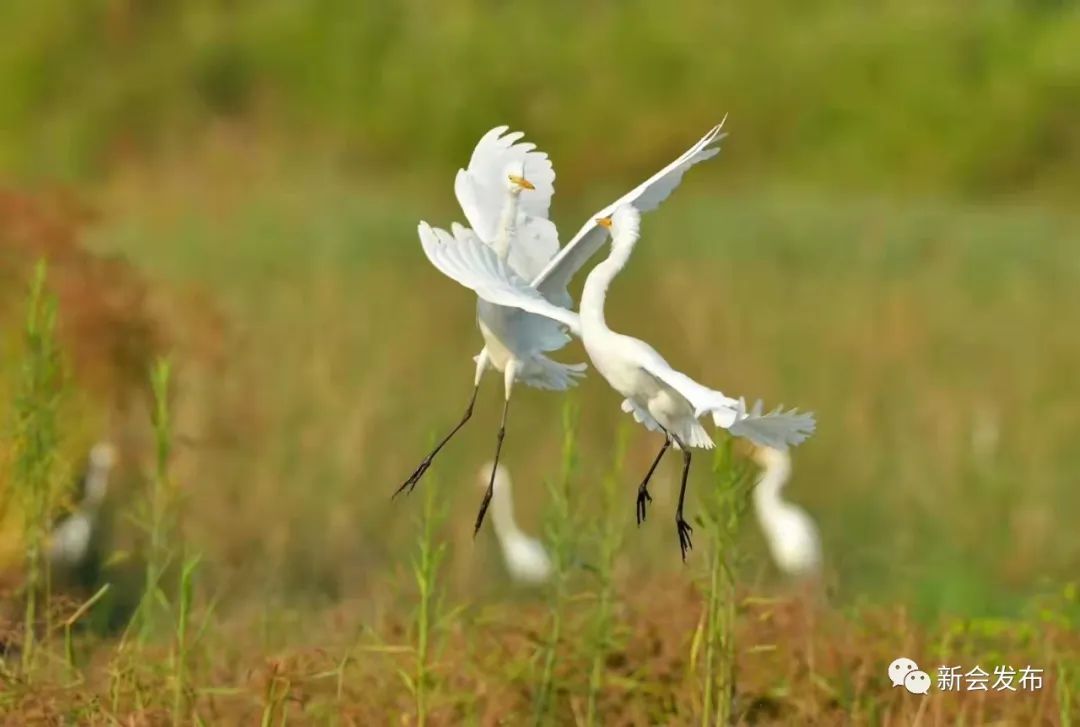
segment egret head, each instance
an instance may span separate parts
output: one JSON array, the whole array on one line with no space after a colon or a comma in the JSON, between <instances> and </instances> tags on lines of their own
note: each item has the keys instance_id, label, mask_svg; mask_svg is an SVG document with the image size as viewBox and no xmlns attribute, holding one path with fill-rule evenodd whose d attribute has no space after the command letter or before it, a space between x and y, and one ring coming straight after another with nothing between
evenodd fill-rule
<instances>
[{"instance_id":1,"label":"egret head","mask_svg":"<svg viewBox=\"0 0 1080 727\"><path fill-rule=\"evenodd\" d=\"M85 504L91 507L95 507L101 504L105 498L110 473L117 461L117 452L115 446L108 442L104 441L94 445L89 454L89 462L84 484L84 492Z\"/></svg>"},{"instance_id":2,"label":"egret head","mask_svg":"<svg viewBox=\"0 0 1080 727\"><path fill-rule=\"evenodd\" d=\"M610 232L613 245L631 245L638 239L640 223L640 212L631 205L622 205L610 215L595 219L596 223Z\"/></svg>"},{"instance_id":3,"label":"egret head","mask_svg":"<svg viewBox=\"0 0 1080 727\"><path fill-rule=\"evenodd\" d=\"M790 455L786 450L777 449L765 446L755 446L752 457L757 464L763 468L775 471L790 469L791 460Z\"/></svg>"},{"instance_id":4,"label":"egret head","mask_svg":"<svg viewBox=\"0 0 1080 727\"><path fill-rule=\"evenodd\" d=\"M116 464L117 455L115 446L108 442L102 441L94 445L90 452L89 458L92 466L104 470L109 470Z\"/></svg>"},{"instance_id":5,"label":"egret head","mask_svg":"<svg viewBox=\"0 0 1080 727\"><path fill-rule=\"evenodd\" d=\"M534 185L525 177L524 161L514 161L507 165L506 172L507 185L510 192L518 194L524 190L531 190L535 189Z\"/></svg>"}]
</instances>

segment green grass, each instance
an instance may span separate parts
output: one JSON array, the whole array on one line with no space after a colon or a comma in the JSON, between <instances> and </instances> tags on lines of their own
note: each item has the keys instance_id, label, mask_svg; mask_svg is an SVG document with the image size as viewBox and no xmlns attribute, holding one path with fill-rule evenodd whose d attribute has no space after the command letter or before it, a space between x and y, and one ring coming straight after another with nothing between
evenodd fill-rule
<instances>
[{"instance_id":1,"label":"green grass","mask_svg":"<svg viewBox=\"0 0 1080 727\"><path fill-rule=\"evenodd\" d=\"M614 613L618 605L615 578L615 566L625 538L625 530L621 494L626 474L623 470L630 429L624 425L618 432L610 470L602 481L602 505L594 535L596 555L595 577L596 583L595 603L589 642L591 657L585 724L592 725L599 724L598 701L604 689L607 659L618 643Z\"/></svg>"},{"instance_id":2,"label":"green grass","mask_svg":"<svg viewBox=\"0 0 1080 727\"><path fill-rule=\"evenodd\" d=\"M571 579L582 541L577 535L581 522L575 515L570 496L572 482L577 472L579 457L578 435L580 430L580 411L575 399L567 399L562 408L562 437L561 466L558 480L546 482L550 502L545 519L546 542L552 559L552 576L547 596L548 606L547 628L537 655L539 670L534 680L535 685L533 725L545 725L552 717L552 704L557 687L556 680L557 661L565 646L565 631L570 609Z\"/></svg>"},{"instance_id":3,"label":"green grass","mask_svg":"<svg viewBox=\"0 0 1080 727\"><path fill-rule=\"evenodd\" d=\"M472 538L476 464L489 458L501 399L498 385L487 382L473 421L441 455L419 493L392 501L389 496L429 443L461 410L478 346L471 296L428 268L413 237L416 218L452 219L450 196L418 182L372 188L317 166L285 176L255 174L236 159L213 189L184 174L112 187L100 199L107 215L89 240L97 251L125 253L159 280L154 302L176 326L169 376L156 369L156 405L146 413L148 477L160 490L183 488L182 527L159 527L165 553L201 553L180 564L175 598L158 597L163 628L119 644L87 634L69 636L61 677L44 668L36 685L15 681L0 703L11 715L37 708L71 720L145 718L293 722L423 714L428 721L607 721L695 723L730 708L795 720L912 720L917 706L888 691L880 669L901 651L965 663L1030 660L1055 668L1051 696L984 705L970 700L933 708L936 721L1069 715L1077 668L1075 633L1080 607L1068 583L1078 544L1072 531L1075 411L1064 402L1076 400L1075 250L1080 228L1074 215L1031 207L993 208L872 198L839 203L795 191L728 192L704 173L645 222L644 241L611 297L611 324L652 341L675 364L718 387L817 410L821 431L796 451L790 495L819 519L828 560L829 606L811 629L792 619L783 600L764 597L779 588L754 526L726 527L722 482L696 457L686 515L714 518L712 549L703 525L688 565L682 566L670 523L680 467L668 459L655 476L650 521L633 528L635 488L660 443L618 411L618 399L593 375L565 402L546 392L519 391L503 455L516 480L522 527L547 534L559 575L546 594L519 592L504 581L486 534ZM187 300L211 300L224 321L211 340L184 326ZM556 215L566 229L604 198L599 193ZM576 343L559 356L568 362L584 355ZM998 439L984 431L997 416ZM69 680L72 661L84 678Z\"/></svg>"},{"instance_id":4,"label":"green grass","mask_svg":"<svg viewBox=\"0 0 1080 727\"><path fill-rule=\"evenodd\" d=\"M851 190L958 191L974 195L1037 190L1068 204L1077 181L1080 60L1073 50L1080 40L1080 12L1074 3L1037 0L953 5L925 0L868 4L765 2L748 5L692 0L675 9L646 2L507 4L452 0L431 8L408 2L162 0L153 4L87 0L74 11L62 0L11 0L0 13L0 129L0 164L35 179L94 177L127 159L172 150L184 154L209 124L225 119L318 149L333 149L365 173L426 172L448 180L481 130L505 122L523 126L550 152L565 180L581 180L600 167L618 173L650 169L658 147L674 152L729 111L739 141L726 166L734 179L763 173Z\"/></svg>"},{"instance_id":5,"label":"green grass","mask_svg":"<svg viewBox=\"0 0 1080 727\"><path fill-rule=\"evenodd\" d=\"M41 260L35 268L24 328L25 350L15 400L12 444L14 449L12 489L24 518L22 530L25 535L25 578L22 596L24 603L21 650L21 671L26 676L32 675L38 650L38 641L51 632L52 616L50 562L47 552L50 519L57 502L56 482L59 468L58 455L61 437L58 415L64 385L60 356L56 340L57 304L47 287L47 265Z\"/></svg>"},{"instance_id":6,"label":"green grass","mask_svg":"<svg viewBox=\"0 0 1080 727\"><path fill-rule=\"evenodd\" d=\"M1079 672L1075 571L1080 371L1080 217L1070 208L1077 180L1076 7L1052 3L819 5L690 3L677 15L643 2L553 5L544 10L459 0L429 11L410 4L251 2L89 2L73 13L65 4L12 2L0 10L0 160L13 179L76 179L102 215L87 239L97 253L126 255L155 282L146 307L170 326L171 368L156 368L152 394L122 419L136 466L117 491L119 549L150 540L144 572L92 595L64 622L65 644L47 643L33 684L1 663L0 717L47 714L74 722L382 723L388 714L439 723L706 723L729 710L784 722L1032 722L1073 717ZM618 410L619 400L593 372L569 398L519 389L502 458L513 473L522 527L547 538L559 577L541 593L508 584L487 532L472 538L477 463L490 459L502 388L489 376L469 426L442 452L419 493L389 500L431 441L460 415L479 347L473 296L432 270L418 250L415 222L460 220L449 185L480 130L508 120L552 154L560 175L553 211L563 235L729 111L730 137L719 160L689 173L682 189L644 222L644 239L610 295L611 325L652 342L674 365L718 389L816 411L820 431L795 453L790 495L817 519L826 542L827 606L807 624L787 599L753 524L729 519L745 453L736 445L718 476L696 457L687 506L700 545L683 567L670 523L680 470L670 457L656 473L650 521L633 528L635 488L660 443ZM924 715L884 682L882 668L900 652L970 665L1027 661L1055 670L1046 694L1014 702L936 700ZM80 625L139 590L156 627L118 643ZM84 402L57 415L56 442L77 439L111 416ZM0 404L18 400L22 357L34 348L20 341L0 364ZM9 484L19 461L0 441L0 487ZM59 444L38 449L34 462L68 454ZM586 360L576 342L557 357ZM130 517L148 499L136 535Z\"/></svg>"},{"instance_id":7,"label":"green grass","mask_svg":"<svg viewBox=\"0 0 1080 727\"><path fill-rule=\"evenodd\" d=\"M703 171L658 214L646 217L641 248L611 293L611 325L651 341L676 365L723 390L816 410L821 430L796 455L791 494L820 520L843 600L871 595L882 603L911 592L919 613L1011 614L1043 583L1067 578L1080 550L1065 516L1078 505L1070 474L1078 463L1072 443L1080 350L1075 336L1080 222L1072 215L1029 206L987 207L874 198L842 201L791 191L704 193L711 182ZM227 315L225 375L198 379L187 392L190 434L204 432L211 445L190 455L204 464L192 507L207 514L199 545L229 562L243 555L218 539L215 515L231 502L231 526L257 533L283 507L295 514L286 536L263 549L241 581L250 588L270 574L292 586L336 592L341 582L337 565L358 549L374 562L386 562L412 530L384 494L412 468L429 434L449 426L468 392L472 355L479 349L469 294L429 269L413 236L417 217L443 223L455 217L448 194L413 185L377 189L322 175L260 181L250 193L231 191L212 201L198 189L171 187L169 209L158 209L136 194L111 201L133 211L96 230L96 248L127 253L156 274L214 297ZM539 506L558 451L557 396L522 390L506 440L507 461L522 481L525 512ZM598 483L621 420L617 398L594 376L580 388L582 478ZM472 423L438 459L439 476L463 483L487 451L498 414L493 384L486 382ZM645 528L627 543L625 557L676 566L658 528ZM626 473L643 470L654 438L635 429ZM556 218L568 230L604 197L599 192L569 210L557 199ZM761 563L760 539L749 532L746 545ZM378 539L351 525L379 521ZM451 496L453 519L472 499ZM660 489L671 486L676 474L663 469ZM575 343L560 358L584 360Z\"/></svg>"}]
</instances>

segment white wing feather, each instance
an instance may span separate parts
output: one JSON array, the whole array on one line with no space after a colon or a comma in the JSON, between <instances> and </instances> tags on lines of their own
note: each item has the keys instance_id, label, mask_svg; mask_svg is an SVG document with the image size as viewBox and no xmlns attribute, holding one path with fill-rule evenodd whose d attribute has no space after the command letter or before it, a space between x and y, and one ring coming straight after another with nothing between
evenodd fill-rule
<instances>
[{"instance_id":1,"label":"white wing feather","mask_svg":"<svg viewBox=\"0 0 1080 727\"><path fill-rule=\"evenodd\" d=\"M580 319L576 313L552 304L537 290L522 279L470 230L459 225L454 227L455 236L421 221L418 231L426 255L436 268L462 285L475 291L478 296L494 304L512 307L552 319L566 326L577 336L581 336ZM625 345L633 347L633 358L643 369L682 395L694 408L696 417L711 413L715 425L724 428L757 444L782 449L800 444L815 430L813 413L800 413L795 410L782 411L781 406L764 415L760 399L749 412L743 399L734 399L698 383L688 376L672 368L655 349L639 339L623 337Z\"/></svg>"},{"instance_id":2,"label":"white wing feather","mask_svg":"<svg viewBox=\"0 0 1080 727\"><path fill-rule=\"evenodd\" d=\"M535 144L517 141L523 137L523 132L508 132L508 127L504 125L492 129L481 138L474 149L467 168L459 170L455 182L455 192L470 224L479 236L487 242L494 237L506 194L505 169L513 162L524 164L527 178L536 189L522 191L518 208L531 216L547 218L554 189L555 172L547 154L536 150Z\"/></svg>"},{"instance_id":3,"label":"white wing feather","mask_svg":"<svg viewBox=\"0 0 1080 727\"><path fill-rule=\"evenodd\" d=\"M643 213L653 210L663 202L680 183L685 172L698 163L711 158L719 152L719 147L713 145L727 135L721 133L722 121L685 152L663 169L631 191L591 216L579 231L558 253L532 281L533 285L550 299L569 302L566 290L569 281L588 259L600 249L607 238L607 230L595 224L595 219L609 215L621 205L630 204Z\"/></svg>"},{"instance_id":4,"label":"white wing feather","mask_svg":"<svg viewBox=\"0 0 1080 727\"><path fill-rule=\"evenodd\" d=\"M455 235L421 222L417 228L425 254L437 269L460 284L476 292L479 297L493 304L511 307L547 317L567 327L580 337L580 320L576 313L552 304L517 274L488 246L481 242L470 229L459 226L454 227Z\"/></svg>"},{"instance_id":5,"label":"white wing feather","mask_svg":"<svg viewBox=\"0 0 1080 727\"><path fill-rule=\"evenodd\" d=\"M762 414L762 403L759 399L751 411L747 411L744 398L734 399L698 383L688 376L672 368L659 353L643 342L633 339L638 345L636 360L646 371L681 394L694 408L696 417L711 413L715 425L729 430L734 435L747 438L757 444L782 449L799 444L814 432L815 422L813 413L800 413L795 410L782 411L780 406L768 414Z\"/></svg>"},{"instance_id":6,"label":"white wing feather","mask_svg":"<svg viewBox=\"0 0 1080 727\"><path fill-rule=\"evenodd\" d=\"M807 412L801 413L794 409L783 412L781 406L766 414L762 414L763 404L759 399L748 413L744 400L741 397L738 403L736 421L728 427L732 434L750 439L757 444L782 450L800 444L814 432L816 423L813 413ZM721 426L718 420L717 425Z\"/></svg>"},{"instance_id":7,"label":"white wing feather","mask_svg":"<svg viewBox=\"0 0 1080 727\"><path fill-rule=\"evenodd\" d=\"M455 194L470 225L482 241L488 244L493 243L507 195L506 169L512 163L522 163L527 178L536 189L522 191L519 198L515 240L511 244L510 263L516 272L527 280L537 275L559 250L557 229L548 219L551 199L554 193L555 172L547 154L536 149L533 143L520 142L523 132L508 132L508 126L499 126L486 133L474 149L467 169L460 169L455 179Z\"/></svg>"}]
</instances>

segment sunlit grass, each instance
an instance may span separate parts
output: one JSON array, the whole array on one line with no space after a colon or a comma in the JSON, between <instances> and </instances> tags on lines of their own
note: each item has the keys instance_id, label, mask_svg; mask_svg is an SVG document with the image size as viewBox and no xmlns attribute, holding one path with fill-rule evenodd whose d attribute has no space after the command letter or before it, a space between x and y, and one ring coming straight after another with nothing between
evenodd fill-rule
<instances>
[{"instance_id":1,"label":"sunlit grass","mask_svg":"<svg viewBox=\"0 0 1080 727\"><path fill-rule=\"evenodd\" d=\"M416 217L453 218L450 196L419 184L371 189L321 170L284 179L261 175L251 188L217 196L199 184L176 182L163 203L153 183L113 189L103 204L111 212L92 237L95 250L124 252L158 276L162 290L192 288L221 311L221 356L207 363L177 338L173 369L156 368L140 484L123 509L183 485L183 528L161 517L156 559L167 578L142 578L157 602L157 625L143 642L69 633L62 675L42 669L38 686L14 681L0 703L7 710L43 707L72 720L140 718L278 724L324 719L368 723L388 714L442 721L698 723L747 709L783 721L911 721L916 710L884 681L881 666L901 652L990 663L1034 659L1054 672L1046 693L988 706L958 701L933 719L971 723L988 714L1026 723L1075 711L1077 606L1075 590L1062 589L1078 551L1067 514L1075 510L1075 446L1078 348L1075 294L1080 223L1070 214L1023 207L994 209L871 199L836 201L787 191L679 195L646 220L640 254L612 292L612 325L654 341L670 360L721 389L816 410L821 430L797 451L792 496L820 521L834 590L817 629L809 633L785 611L785 600L741 597L778 588L755 529L729 519L744 453L728 449L719 475L694 466L687 515L705 520L689 563L683 567L669 526L679 468L669 461L656 472L652 520L633 528L633 490L660 442L619 412L618 399L592 376L565 399L523 389L504 447L526 527L539 532L540 512L558 576L545 592L517 591L502 579L484 535L472 538L476 465L488 457L501 396L493 378L484 384L473 421L440 457L420 492L392 503L389 496L433 432L459 413L479 343L471 297L427 268L413 239ZM555 209L565 231L594 200L578 200L578 210ZM576 343L558 356L584 360ZM84 678L68 682L72 662Z\"/></svg>"},{"instance_id":2,"label":"sunlit grass","mask_svg":"<svg viewBox=\"0 0 1080 727\"><path fill-rule=\"evenodd\" d=\"M550 717L554 693L558 686L556 682L556 663L563 650L572 576L576 561L580 556L581 540L578 536L579 521L574 515L570 491L573 479L577 473L579 450L577 440L580 424L580 410L575 399L567 399L562 407L562 440L561 463L558 479L546 482L549 501L545 522L546 542L550 550L552 574L547 596L548 622L538 655L539 670L535 679L534 712L533 724L546 725Z\"/></svg>"},{"instance_id":3,"label":"sunlit grass","mask_svg":"<svg viewBox=\"0 0 1080 727\"><path fill-rule=\"evenodd\" d=\"M1049 193L1069 204L1079 151L1074 93L1080 67L1072 50L1080 36L1080 15L1070 2L983 3L973 8L924 0L865 5L770 2L735 6L691 0L675 8L643 2L501 4L451 0L421 11L411 2L350 3L247 0L231 3L163 1L153 5L86 0L73 15L62 2L7 2L0 32L0 120L9 132L0 142L0 164L36 178L84 177L116 165L118 159L170 149L186 155L193 140L220 119L239 119L249 134L330 148L364 171L390 172L405 165L441 176L458 165L479 131L503 122L524 126L553 157L561 174L579 191L589 173L602 168L618 173L651 169L658 148L678 149L729 111L739 143L726 153L725 171L782 176L848 189L953 190L980 195L1004 190Z\"/></svg>"},{"instance_id":4,"label":"sunlit grass","mask_svg":"<svg viewBox=\"0 0 1080 727\"><path fill-rule=\"evenodd\" d=\"M641 249L611 293L611 325L654 342L673 363L726 391L816 410L821 429L799 453L792 496L820 520L843 599L869 594L881 601L913 591L919 612L1015 613L1041 578L1065 577L1080 551L1061 516L1079 503L1068 474L1078 463L1068 433L1080 424L1066 402L1080 397L1072 372L1080 362L1073 294L1080 272L1070 251L1080 239L1076 217L1028 207L993 209L893 202L885 199L835 201L793 192L706 196L687 191L645 219ZM349 552L380 563L408 536L407 524L378 494L409 470L427 435L460 410L480 341L473 331L473 299L427 266L413 237L416 218L454 219L449 195L414 186L379 190L324 184L318 175L309 206L300 204L293 185L265 179L252 200L235 199L224 217L207 217L203 191L176 188L168 215L126 194L124 209L144 209L98 231L97 247L128 252L169 278L216 291L230 321L230 372L189 392L190 424L230 444L198 451L205 474L192 496L206 521L193 525L205 548L235 563L247 551L216 537L214 523L228 510L232 526L255 533L285 505L302 521L261 546L251 582L261 570L315 585L304 553L320 553L319 563L347 562ZM558 456L557 396L524 390L506 441L507 462L526 484L544 481ZM481 390L474 420L440 457L437 470L452 482L468 481L499 413L493 378ZM582 453L610 452L620 415L617 399L590 379L580 387ZM663 569L673 568L657 528L645 528L625 545L634 556ZM603 197L554 210L564 231ZM580 457L583 477L598 482L609 459L595 454ZM653 439L637 430L631 434L629 473L648 465L637 446ZM537 511L546 497L535 484L521 492L523 512ZM451 518L473 504L451 489ZM983 521L1000 522L1002 537L986 541ZM559 353L566 361L585 360L579 344ZM744 544L759 562L765 552L754 535ZM351 523L380 522L379 538ZM333 565L319 579L338 581Z\"/></svg>"},{"instance_id":5,"label":"sunlit grass","mask_svg":"<svg viewBox=\"0 0 1080 727\"><path fill-rule=\"evenodd\" d=\"M606 660L618 643L617 625L614 616L617 598L615 576L615 568L624 539L625 526L623 519L622 496L625 476L624 468L630 429L625 426L619 429L614 449L610 471L603 477L600 515L594 529L596 559L594 570L596 583L595 604L592 609L588 649L590 653L589 679L586 710L586 725L599 724L598 701L604 689L606 672Z\"/></svg>"},{"instance_id":6,"label":"sunlit grass","mask_svg":"<svg viewBox=\"0 0 1080 727\"><path fill-rule=\"evenodd\" d=\"M28 676L33 670L40 634L46 636L51 632L50 571L47 551L50 520L57 500L56 483L61 433L58 418L60 400L63 390L61 356L56 343L57 308L55 299L47 288L47 263L42 259L36 266L30 291L24 330L25 346L19 380L15 393L13 487L24 520L22 528L25 540L25 579L23 589L24 609L22 629L21 660L22 672Z\"/></svg>"}]
</instances>

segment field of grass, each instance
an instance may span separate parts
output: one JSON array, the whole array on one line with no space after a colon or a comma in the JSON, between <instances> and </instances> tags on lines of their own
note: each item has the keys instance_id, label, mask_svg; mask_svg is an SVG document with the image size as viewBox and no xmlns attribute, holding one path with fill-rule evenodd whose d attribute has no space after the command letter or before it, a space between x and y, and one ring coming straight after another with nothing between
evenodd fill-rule
<instances>
[{"instance_id":1,"label":"field of grass","mask_svg":"<svg viewBox=\"0 0 1080 727\"><path fill-rule=\"evenodd\" d=\"M0 6L0 724L586 724L1075 724L1080 717L1080 538L1074 529L1080 467L1080 212L1080 5L1052 0L1019 0L951 6L934 2L730 4L691 0L675 12L658 3L343 2L338 0L9 1ZM609 296L609 324L653 343L677 368L724 391L815 411L819 430L795 452L789 495L818 521L827 562L820 583L793 583L777 573L746 502L756 471L743 444L718 436L718 452L695 457L688 506L696 547L683 565L672 520L680 471L672 457L658 469L648 523L635 526L634 493L660 442L619 411L619 399L595 373L567 396L518 388L503 451L522 528L544 540L557 569L544 587L516 585L507 575L489 524L473 539L479 468L493 456L503 386L489 373L471 421L409 497L389 498L431 444L462 414L480 344L473 296L426 263L415 224L461 221L450 183L482 131L509 122L552 156L558 175L552 214L565 239L589 215L684 148L727 112L729 136L718 159L694 169L674 196L643 221L643 239ZM44 534L76 497L67 484L99 437L116 442L122 455L105 512L100 572L80 580L43 572ZM898 656L912 657L933 677L940 666L1044 668L1041 690L911 694L891 686L885 669ZM563 362L587 360L576 341L556 355Z\"/></svg>"},{"instance_id":2,"label":"field of grass","mask_svg":"<svg viewBox=\"0 0 1080 727\"><path fill-rule=\"evenodd\" d=\"M34 179L83 179L110 171L117 161L186 148L208 124L224 118L250 120L289 138L329 138L356 170L386 173L405 165L444 179L482 130L509 120L529 130L557 162L565 191L580 191L598 166L621 172L651 168L658 144L680 145L684 129L707 128L727 111L740 141L729 150L724 173L736 177L767 173L848 189L1052 195L1068 203L1079 159L1080 8L1063 0L998 0L962 5L920 0L891 0L858 7L826 0L809 4L775 0L739 5L708 0L685 0L676 11L644 0L532 4L447 0L434 7L412 0L383 2L264 0L84 0L74 9L64 0L8 0L0 12L0 165Z\"/></svg>"},{"instance_id":3,"label":"field of grass","mask_svg":"<svg viewBox=\"0 0 1080 727\"><path fill-rule=\"evenodd\" d=\"M1063 518L1078 505L1069 474L1077 461L1069 441L1079 422L1071 404L1080 393L1070 373L1080 362L1073 294L1080 272L1070 253L1080 240L1076 217L1051 210L849 200L840 205L793 192L726 192L700 172L697 193L687 191L645 222L645 244L613 291L611 323L652 341L674 361L708 382L815 409L823 423L812 444L799 452L793 494L819 512L836 568L856 591L906 589L928 614L949 606L974 613L1011 612L1010 599L1068 575L1080 552ZM378 189L292 180L251 192L238 172L239 196L171 187L175 209L156 210L138 197L113 202L142 212L94 234L98 249L124 252L166 278L213 289L230 323L224 366L236 372L190 394L193 409L204 396L218 410L192 413L228 428L231 414L248 430L235 446L274 453L275 461L245 456L238 477L249 491L264 479L263 468L300 467L296 491L326 493L325 507L345 518L337 498L404 476L430 436L453 421L468 395L473 348L471 299L427 267L412 236L416 218L448 219L450 195L406 186ZM511 433L508 463L524 479L541 480L556 459L558 397L525 391L513 419L534 441L517 447ZM490 445L498 412L498 385L488 383L477 420L440 462L440 471L453 481L467 480ZM582 450L610 452L622 420L615 397L597 380L573 392L583 411ZM984 523L958 524L954 515L976 502L1004 532L988 540ZM354 505L384 523L402 504L361 496ZM588 199L559 218L575 222L598 203ZM596 478L606 458L593 456L581 463L588 478ZM647 467L648 453L634 446L633 468ZM143 180L135 188L160 190L172 180ZM572 346L563 358L576 361L584 352ZM230 400L258 410L221 408ZM634 429L635 444L653 439Z\"/></svg>"},{"instance_id":4,"label":"field of grass","mask_svg":"<svg viewBox=\"0 0 1080 727\"><path fill-rule=\"evenodd\" d=\"M657 443L618 411L617 397L593 376L567 399L528 390L516 397L504 457L515 477L518 514L530 531L568 540L565 580L536 591L508 583L488 531L471 538L478 467L492 451L500 388L488 380L474 420L412 496L391 501L388 495L465 402L478 341L470 296L428 267L413 236L417 217L440 221L456 217L448 191L415 179L373 186L326 163L291 164L288 174L243 146L223 142L204 156L119 175L92 200L101 215L83 239L99 255L123 254L159 288L149 309L172 326L174 452L169 462L180 522L169 547L200 558L194 577L192 642L182 686L182 712L207 724L240 721L365 723L399 713L412 722L421 703L435 723L508 721L684 723L700 719L709 683L712 714L722 689L722 649L706 650L711 599L710 572L723 534L704 519L731 468L750 476L740 447L715 475L702 457L691 484L698 547L682 566L669 517L678 468L661 467L650 522L633 527L633 490ZM816 410L820 431L796 453L790 497L810 509L822 528L828 562L823 594L809 598L777 577L751 519L723 553L736 554L736 595L715 599L735 608L736 714L750 721L911 721L920 702L890 689L883 668L900 653L943 663L1031 663L1048 669L1046 689L1030 695L935 695L921 718L932 722L1042 719L1063 724L1080 668L1074 567L1080 546L1073 533L1077 368L1078 217L1061 210L863 197L836 202L791 186L729 189L705 168L645 224L640 250L612 293L610 323L653 341L676 364L707 382ZM67 715L69 719L166 719L174 707L176 635L160 623L146 638L75 635L76 673L47 658L30 681L13 672L2 708L12 715ZM136 453L115 504L119 513L140 513L154 469L149 410L144 425L127 425ZM412 573L424 531L440 554L429 604ZM99 624L141 581L120 558L114 588L99 604ZM581 200L556 200L555 219L570 228L608 194L598 190ZM212 310L212 334L179 326L192 300ZM142 543L139 528L119 522L120 542ZM166 569L170 604L179 599L175 561ZM417 663L420 624L429 633L425 657ZM584 352L574 343L561 358L578 361Z\"/></svg>"}]
</instances>

